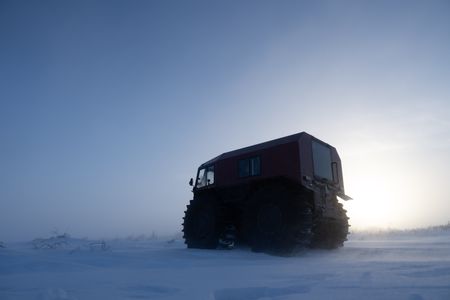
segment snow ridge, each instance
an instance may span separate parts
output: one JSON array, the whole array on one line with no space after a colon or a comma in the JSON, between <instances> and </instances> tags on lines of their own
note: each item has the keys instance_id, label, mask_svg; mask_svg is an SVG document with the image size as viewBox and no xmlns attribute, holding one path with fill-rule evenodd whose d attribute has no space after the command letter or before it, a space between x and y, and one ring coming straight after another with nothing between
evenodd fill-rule
<instances>
[{"instance_id":1,"label":"snow ridge","mask_svg":"<svg viewBox=\"0 0 450 300\"><path fill-rule=\"evenodd\" d=\"M206 299L210 300L277 299L281 300L298 299L401 299L409 300L428 299L450 299L450 229L414 232L392 233L382 235L355 233L344 247L336 250L310 250L294 257L275 257L260 253L254 253L244 248L232 250L208 250L186 249L182 239L126 239L104 240L77 239L65 234L23 243L14 243L0 249L0 299Z\"/></svg>"}]
</instances>

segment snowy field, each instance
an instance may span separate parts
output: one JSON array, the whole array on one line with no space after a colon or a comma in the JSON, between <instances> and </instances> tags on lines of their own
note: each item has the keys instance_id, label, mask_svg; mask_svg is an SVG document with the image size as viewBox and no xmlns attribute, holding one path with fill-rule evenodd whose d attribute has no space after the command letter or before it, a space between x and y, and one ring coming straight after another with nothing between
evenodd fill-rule
<instances>
[{"instance_id":1,"label":"snowy field","mask_svg":"<svg viewBox=\"0 0 450 300\"><path fill-rule=\"evenodd\" d=\"M210 300L303 299L404 299L412 300L427 299L450 299L450 230L398 233L378 235L354 233L343 248L331 251L311 250L294 257L286 258L251 252L246 249L224 250L187 250L181 240L155 239L127 239L102 242L64 237L25 243L4 244L0 249L0 299L206 299Z\"/></svg>"}]
</instances>

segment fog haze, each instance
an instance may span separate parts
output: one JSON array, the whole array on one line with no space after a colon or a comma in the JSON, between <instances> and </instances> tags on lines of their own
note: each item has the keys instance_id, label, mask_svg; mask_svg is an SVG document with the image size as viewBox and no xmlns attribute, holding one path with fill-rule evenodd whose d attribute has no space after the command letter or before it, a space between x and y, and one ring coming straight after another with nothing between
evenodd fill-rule
<instances>
[{"instance_id":1,"label":"fog haze","mask_svg":"<svg viewBox=\"0 0 450 300\"><path fill-rule=\"evenodd\" d=\"M306 131L336 147L342 158L346 193L356 199L346 205L353 228L408 228L448 223L450 219L450 195L447 182L450 161L450 3L446 1L282 1L191 1L1 1L0 11L0 240L22 240L47 235L54 230L78 236L107 237L147 234L173 234L180 230L185 206L192 197L188 183L200 164L223 152L302 131Z\"/></svg>"}]
</instances>

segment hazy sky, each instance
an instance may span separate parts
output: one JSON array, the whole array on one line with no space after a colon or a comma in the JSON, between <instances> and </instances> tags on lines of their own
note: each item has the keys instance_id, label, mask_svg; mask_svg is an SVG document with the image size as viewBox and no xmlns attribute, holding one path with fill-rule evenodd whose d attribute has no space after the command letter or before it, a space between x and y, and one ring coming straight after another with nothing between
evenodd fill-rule
<instances>
[{"instance_id":1,"label":"hazy sky","mask_svg":"<svg viewBox=\"0 0 450 300\"><path fill-rule=\"evenodd\" d=\"M450 219L449 167L450 161L450 1L74 1L4 1L0 2L0 240L28 239L47 235L54 229L77 236L109 237L151 233L170 234L179 230L185 206L192 197L188 183L199 165L222 152L302 131L306 131L335 146L342 157L347 194L356 199L346 204L353 228L382 227L406 228L447 223Z\"/></svg>"}]
</instances>

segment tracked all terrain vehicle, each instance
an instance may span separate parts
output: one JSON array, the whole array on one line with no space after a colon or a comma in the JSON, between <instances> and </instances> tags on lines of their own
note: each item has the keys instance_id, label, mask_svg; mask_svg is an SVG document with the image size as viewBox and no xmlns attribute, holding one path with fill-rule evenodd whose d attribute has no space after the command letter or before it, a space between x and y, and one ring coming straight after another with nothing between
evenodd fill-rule
<instances>
[{"instance_id":1,"label":"tracked all terrain vehicle","mask_svg":"<svg viewBox=\"0 0 450 300\"><path fill-rule=\"evenodd\" d=\"M219 247L232 248L235 243L249 245L253 251L260 251L278 255L289 255L305 248L336 248L342 246L348 234L348 218L345 210L337 198L347 200L352 198L345 196L341 161L335 148L304 132L303 132L222 154L202 164L198 169L196 180L191 179L194 197L187 206L184 218L183 229L185 242L189 248L215 249Z\"/></svg>"}]
</instances>

